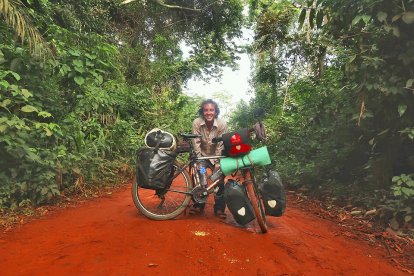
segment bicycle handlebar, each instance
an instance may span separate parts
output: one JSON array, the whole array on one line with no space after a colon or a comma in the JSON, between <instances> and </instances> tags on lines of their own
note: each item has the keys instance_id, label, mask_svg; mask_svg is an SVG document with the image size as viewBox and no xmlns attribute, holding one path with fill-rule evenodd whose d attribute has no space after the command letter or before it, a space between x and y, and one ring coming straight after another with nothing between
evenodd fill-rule
<instances>
[{"instance_id":1,"label":"bicycle handlebar","mask_svg":"<svg viewBox=\"0 0 414 276\"><path fill-rule=\"evenodd\" d=\"M212 139L212 143L214 143L214 144L219 142L222 141L222 137L217 137Z\"/></svg>"},{"instance_id":2,"label":"bicycle handlebar","mask_svg":"<svg viewBox=\"0 0 414 276\"><path fill-rule=\"evenodd\" d=\"M212 139L212 143L217 143L223 141L223 139L221 135L220 137L216 137ZM257 134L256 128L254 127L249 129L248 130L249 134L251 132L255 132Z\"/></svg>"},{"instance_id":3,"label":"bicycle handlebar","mask_svg":"<svg viewBox=\"0 0 414 276\"><path fill-rule=\"evenodd\" d=\"M188 133L182 133L179 135L185 139L191 139L198 138L202 137L202 136L198 134Z\"/></svg>"},{"instance_id":4,"label":"bicycle handlebar","mask_svg":"<svg viewBox=\"0 0 414 276\"><path fill-rule=\"evenodd\" d=\"M257 122L252 128L248 129L249 132L255 132L256 134L256 138L261 141L265 140L266 136L264 127L262 123L261 122ZM188 133L182 133L179 135L185 139L190 139L199 138L202 136L198 134ZM217 143L223 141L222 136L218 137L216 137L212 139L212 143Z\"/></svg>"}]
</instances>

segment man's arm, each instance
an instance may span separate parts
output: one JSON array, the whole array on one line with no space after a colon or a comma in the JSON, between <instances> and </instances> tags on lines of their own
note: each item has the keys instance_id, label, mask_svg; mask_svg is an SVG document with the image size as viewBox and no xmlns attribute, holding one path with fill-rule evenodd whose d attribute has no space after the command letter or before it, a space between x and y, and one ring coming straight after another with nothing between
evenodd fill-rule
<instances>
[{"instance_id":1,"label":"man's arm","mask_svg":"<svg viewBox=\"0 0 414 276\"><path fill-rule=\"evenodd\" d=\"M220 137L224 134L228 132L228 128L226 122L223 121L223 124L219 126L219 127L218 131L217 136ZM215 154L215 155L219 155L223 154L224 145L223 142L218 142L216 147Z\"/></svg>"},{"instance_id":2,"label":"man's arm","mask_svg":"<svg viewBox=\"0 0 414 276\"><path fill-rule=\"evenodd\" d=\"M196 138L194 139L193 140L193 147L194 151L199 158L201 155L201 138ZM196 120L194 120L192 124L192 132L193 134L197 134L201 135L200 127L196 122Z\"/></svg>"}]
</instances>

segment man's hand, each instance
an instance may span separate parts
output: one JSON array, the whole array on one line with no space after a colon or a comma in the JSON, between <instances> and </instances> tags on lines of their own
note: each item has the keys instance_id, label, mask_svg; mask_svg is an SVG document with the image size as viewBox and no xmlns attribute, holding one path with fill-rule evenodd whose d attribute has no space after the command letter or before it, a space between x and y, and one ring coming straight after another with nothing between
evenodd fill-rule
<instances>
[{"instance_id":1,"label":"man's hand","mask_svg":"<svg viewBox=\"0 0 414 276\"><path fill-rule=\"evenodd\" d=\"M214 168L213 173L217 171L220 167L219 163L215 163L214 166Z\"/></svg>"}]
</instances>

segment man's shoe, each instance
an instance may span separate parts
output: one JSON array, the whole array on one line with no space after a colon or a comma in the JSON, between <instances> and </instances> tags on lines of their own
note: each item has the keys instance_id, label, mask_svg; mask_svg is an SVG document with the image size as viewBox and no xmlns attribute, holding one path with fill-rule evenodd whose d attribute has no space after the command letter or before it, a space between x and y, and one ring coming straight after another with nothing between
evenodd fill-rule
<instances>
[{"instance_id":1,"label":"man's shoe","mask_svg":"<svg viewBox=\"0 0 414 276\"><path fill-rule=\"evenodd\" d=\"M220 210L215 210L214 212L215 216L221 219L225 220L227 217L227 215L224 211Z\"/></svg>"},{"instance_id":2,"label":"man's shoe","mask_svg":"<svg viewBox=\"0 0 414 276\"><path fill-rule=\"evenodd\" d=\"M190 207L189 210L189 214L192 215L200 215L204 214L204 208L198 207L200 206L194 206L194 205Z\"/></svg>"}]
</instances>

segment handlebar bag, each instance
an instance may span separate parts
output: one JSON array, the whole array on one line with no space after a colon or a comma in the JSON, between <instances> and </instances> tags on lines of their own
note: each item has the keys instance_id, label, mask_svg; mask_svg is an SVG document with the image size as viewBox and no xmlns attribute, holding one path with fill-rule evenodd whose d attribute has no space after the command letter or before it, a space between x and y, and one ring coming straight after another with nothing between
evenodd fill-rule
<instances>
[{"instance_id":1,"label":"handlebar bag","mask_svg":"<svg viewBox=\"0 0 414 276\"><path fill-rule=\"evenodd\" d=\"M224 154L228 156L238 156L243 155L249 153L251 149L251 145L250 132L247 128L244 128L234 132L230 132L222 135L222 139L224 147Z\"/></svg>"},{"instance_id":2,"label":"handlebar bag","mask_svg":"<svg viewBox=\"0 0 414 276\"><path fill-rule=\"evenodd\" d=\"M279 175L276 171L270 170L265 172L263 177L262 177L261 181L258 181L259 185L259 190L261 191L263 199L265 210L266 215L278 217L282 216L285 210L286 206L286 197L284 188L281 179Z\"/></svg>"},{"instance_id":3,"label":"handlebar bag","mask_svg":"<svg viewBox=\"0 0 414 276\"><path fill-rule=\"evenodd\" d=\"M156 190L168 188L171 183L172 177L174 173L174 167L173 165L176 155L174 152L162 150L161 149L157 150L149 148L143 148L138 151L137 158L137 163L136 174L137 182L139 187L144 188Z\"/></svg>"},{"instance_id":4,"label":"handlebar bag","mask_svg":"<svg viewBox=\"0 0 414 276\"><path fill-rule=\"evenodd\" d=\"M254 219L255 217L251 203L248 199L244 186L243 186L233 179L229 179L226 183L224 189L224 199L228 208L233 216L236 222L241 225L245 225Z\"/></svg>"},{"instance_id":5,"label":"handlebar bag","mask_svg":"<svg viewBox=\"0 0 414 276\"><path fill-rule=\"evenodd\" d=\"M145 143L147 147L152 148L157 148L165 150L174 151L176 148L176 140L173 134L170 133L157 128L154 128L146 134L145 139Z\"/></svg>"}]
</instances>

